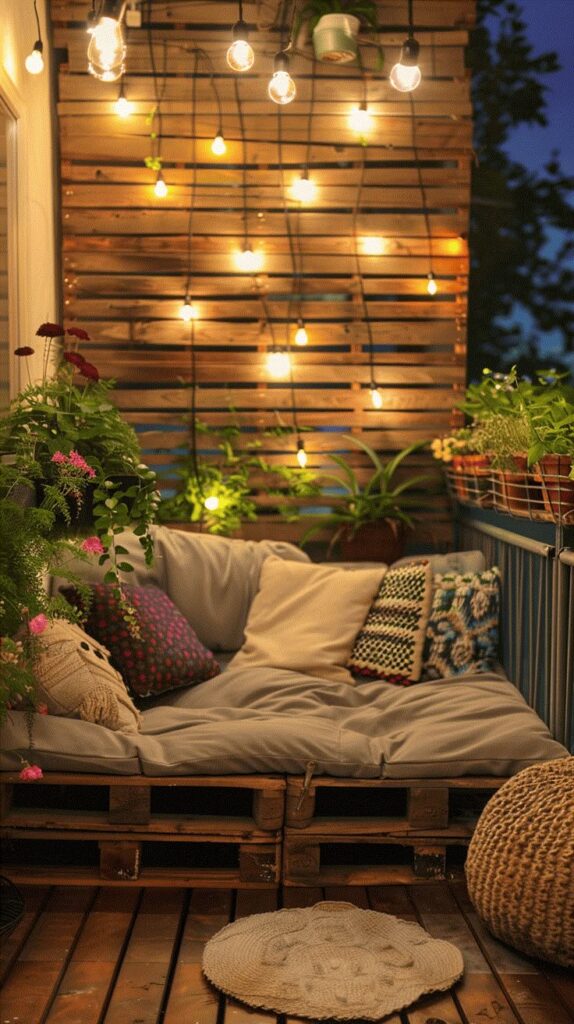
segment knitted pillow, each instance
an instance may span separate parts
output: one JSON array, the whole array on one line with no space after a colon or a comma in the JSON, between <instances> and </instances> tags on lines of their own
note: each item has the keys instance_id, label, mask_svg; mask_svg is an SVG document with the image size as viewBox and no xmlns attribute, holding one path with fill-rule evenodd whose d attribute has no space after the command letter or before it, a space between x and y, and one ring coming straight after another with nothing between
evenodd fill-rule
<instances>
[{"instance_id":1,"label":"knitted pillow","mask_svg":"<svg viewBox=\"0 0 574 1024\"><path fill-rule=\"evenodd\" d=\"M348 667L354 675L380 679L396 684L407 685L418 681L421 675L423 650L432 597L432 573L429 563L406 565L387 571L364 624L355 641Z\"/></svg>"},{"instance_id":2,"label":"knitted pillow","mask_svg":"<svg viewBox=\"0 0 574 1024\"><path fill-rule=\"evenodd\" d=\"M432 609L428 624L423 657L422 680L454 677L469 672L483 672L492 669L497 660L500 593L500 570L496 567L477 573L435 575Z\"/></svg>"},{"instance_id":3,"label":"knitted pillow","mask_svg":"<svg viewBox=\"0 0 574 1024\"><path fill-rule=\"evenodd\" d=\"M40 637L39 652L34 668L38 686L38 699L47 705L49 714L82 719L122 733L138 732L140 725L140 715L130 699L121 676L112 666L108 659L109 652L78 626L63 620L52 620Z\"/></svg>"},{"instance_id":4,"label":"knitted pillow","mask_svg":"<svg viewBox=\"0 0 574 1024\"><path fill-rule=\"evenodd\" d=\"M141 635L139 639L131 634L121 612L112 585L94 584L92 588L92 601L86 616L86 630L109 648L112 663L121 673L130 692L140 697L147 697L199 683L218 674L221 669L210 651L201 644L195 632L167 595L155 586L124 586L125 595L135 608ZM74 588L61 591L73 604L81 607L81 600Z\"/></svg>"}]
</instances>

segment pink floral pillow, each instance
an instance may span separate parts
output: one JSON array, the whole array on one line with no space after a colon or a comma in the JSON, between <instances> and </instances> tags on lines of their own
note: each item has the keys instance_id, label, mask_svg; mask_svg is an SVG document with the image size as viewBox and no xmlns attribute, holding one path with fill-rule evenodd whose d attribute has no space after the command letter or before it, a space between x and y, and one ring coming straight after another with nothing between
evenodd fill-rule
<instances>
[{"instance_id":1,"label":"pink floral pillow","mask_svg":"<svg viewBox=\"0 0 574 1024\"><path fill-rule=\"evenodd\" d=\"M148 697L202 682L218 674L221 668L211 652L201 644L195 632L167 595L155 586L124 586L126 596L135 608L141 636L136 639L130 632L119 607L111 585L96 584L92 586L93 600L86 616L85 631L109 650L111 663L119 671L132 695ZM71 603L81 607L81 598L72 587L61 591Z\"/></svg>"}]
</instances>

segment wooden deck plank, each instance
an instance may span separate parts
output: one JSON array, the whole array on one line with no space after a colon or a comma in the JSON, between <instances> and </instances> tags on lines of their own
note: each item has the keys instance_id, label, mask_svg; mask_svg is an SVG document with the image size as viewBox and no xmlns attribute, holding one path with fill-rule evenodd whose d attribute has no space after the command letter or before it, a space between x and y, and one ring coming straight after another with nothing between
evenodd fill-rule
<instances>
[{"instance_id":1,"label":"wooden deck plank","mask_svg":"<svg viewBox=\"0 0 574 1024\"><path fill-rule=\"evenodd\" d=\"M24 912L20 921L11 934L3 938L0 944L0 985L7 975L27 940L48 898L50 891L49 887L23 886L19 888L24 899Z\"/></svg>"},{"instance_id":2,"label":"wooden deck plank","mask_svg":"<svg viewBox=\"0 0 574 1024\"><path fill-rule=\"evenodd\" d=\"M193 891L188 915L186 920L177 962L175 969L163 1024L181 1024L182 1019L190 1020L197 1024L216 1024L221 998L205 978L201 969L203 948L208 939L229 922L232 904L232 894L230 890L198 890Z\"/></svg>"},{"instance_id":3,"label":"wooden deck plank","mask_svg":"<svg viewBox=\"0 0 574 1024\"><path fill-rule=\"evenodd\" d=\"M278 905L277 891L260 890L238 891L235 915L236 920L246 916L274 911ZM232 999L226 998L225 1003L225 1024L274 1024L277 1019L275 1014L246 1006Z\"/></svg>"}]
</instances>

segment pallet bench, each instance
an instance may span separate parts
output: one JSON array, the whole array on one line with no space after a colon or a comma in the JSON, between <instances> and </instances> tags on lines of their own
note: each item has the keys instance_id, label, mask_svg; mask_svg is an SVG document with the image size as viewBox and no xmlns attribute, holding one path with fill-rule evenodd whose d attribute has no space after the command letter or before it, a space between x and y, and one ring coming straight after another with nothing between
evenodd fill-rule
<instances>
[{"instance_id":1,"label":"pallet bench","mask_svg":"<svg viewBox=\"0 0 574 1024\"><path fill-rule=\"evenodd\" d=\"M31 785L20 781L16 773L0 773L2 816L0 831L4 846L3 869L13 881L46 883L95 884L100 880L110 884L206 886L274 887L280 882L282 839L286 782L280 776L208 776L162 777L89 775L46 772L43 779Z\"/></svg>"}]
</instances>

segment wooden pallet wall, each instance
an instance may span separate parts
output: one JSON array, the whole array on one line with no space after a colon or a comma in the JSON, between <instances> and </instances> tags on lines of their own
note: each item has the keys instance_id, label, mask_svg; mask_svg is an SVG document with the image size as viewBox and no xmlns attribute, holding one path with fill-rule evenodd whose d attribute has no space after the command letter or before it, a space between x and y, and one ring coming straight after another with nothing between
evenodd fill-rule
<instances>
[{"instance_id":1,"label":"wooden pallet wall","mask_svg":"<svg viewBox=\"0 0 574 1024\"><path fill-rule=\"evenodd\" d=\"M224 62L237 5L217 0L153 2L151 36L162 90L162 155L169 194L163 201L153 195L154 173L143 165L152 148L149 119L155 95L144 2L144 27L129 31L125 93L136 111L124 121L112 111L119 85L102 83L86 73L86 0L50 0L54 45L61 51L58 84L65 316L88 328L93 340L90 355L104 374L118 379L116 401L141 435L146 460L160 471L163 485L170 486L175 458L188 444L191 369L189 328L177 317L186 287L190 198L193 194L190 292L201 313L195 329L198 411L211 426L228 422L230 406L237 410L248 441L254 429L292 423L293 395L288 382L271 383L264 361L270 345L292 343L299 315L309 328L309 347L292 349L295 405L312 468L327 467L327 452L349 450L340 431L351 431L385 453L447 429L465 377L468 252L467 246L472 120L464 48L475 13L475 0L414 0L414 17L424 79L412 99L393 90L386 77L406 36L407 0L378 3L386 73L375 73L373 47L361 50L369 69L363 79L358 68L313 62L311 44L300 37L290 67L298 89L296 101L281 110L267 98L267 84L289 6L269 1L244 4L257 59L251 72L235 77ZM449 516L445 497L426 495L423 534L442 544L449 534ZM376 124L365 147L348 126L348 111L365 97ZM233 255L242 245L247 209L247 236L264 257L257 276L237 272ZM319 195L305 207L290 199L288 188L307 160ZM294 464L295 436L264 440L268 461ZM369 324L384 409L374 412L369 399ZM301 529L263 516L249 534L296 537ZM219 123L213 81L219 94L228 153L218 159L209 148ZM428 297L425 280L431 265L440 282L437 296ZM382 238L382 255L366 255L365 237ZM257 498L263 512L270 503L263 489ZM366 464L353 449L351 458L359 467ZM426 212L419 182L419 166L426 196Z\"/></svg>"}]
</instances>

